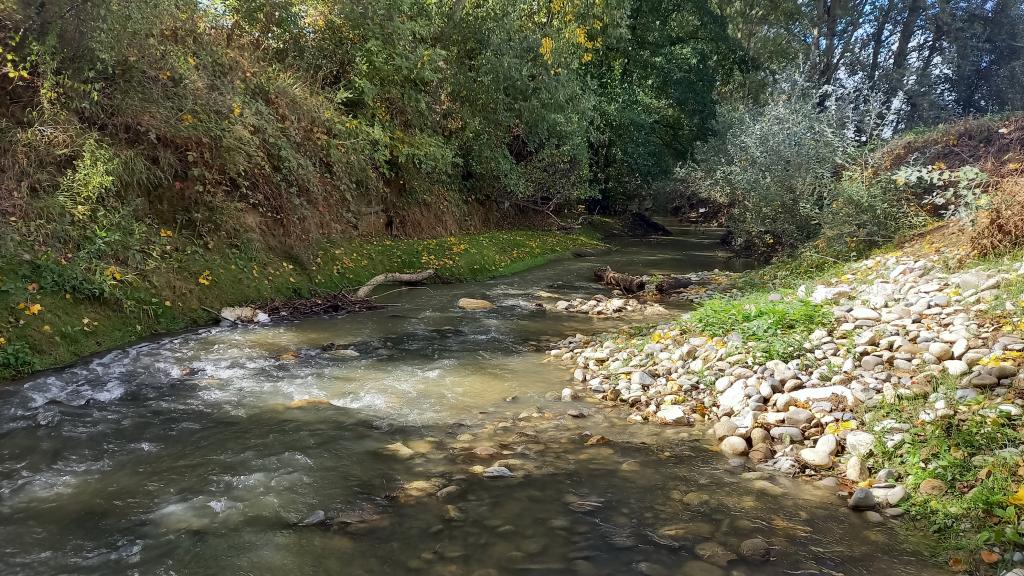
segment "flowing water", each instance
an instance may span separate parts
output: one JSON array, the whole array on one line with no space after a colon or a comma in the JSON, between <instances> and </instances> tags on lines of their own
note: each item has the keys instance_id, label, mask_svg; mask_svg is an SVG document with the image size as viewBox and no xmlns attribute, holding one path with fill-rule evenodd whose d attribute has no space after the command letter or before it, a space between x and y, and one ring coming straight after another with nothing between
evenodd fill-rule
<instances>
[{"instance_id":1,"label":"flowing water","mask_svg":"<svg viewBox=\"0 0 1024 576\"><path fill-rule=\"evenodd\" d=\"M349 575L662 574L700 576L727 574L940 574L889 527L867 524L809 483L745 475L703 444L699 430L625 423L623 413L584 402L562 403L550 398L568 382L567 368L543 361L543 342L578 332L597 332L622 322L543 311L535 306L538 290L576 297L598 292L590 271L601 263L626 272L675 273L738 266L720 254L715 235L685 231L675 238L623 241L617 251L594 258L564 259L519 275L483 283L406 290L383 297L397 306L362 314L250 328L212 328L131 347L0 390L0 574ZM727 555L752 536L770 540L776 560L759 566ZM501 460L516 477L487 479L469 469ZM460 311L454 304L462 296L486 298L499 306L484 312ZM358 357L319 349L329 341L358 352ZM402 441L411 451L397 456L383 447ZM442 499L432 493L449 485L458 490ZM586 444L598 434L611 442Z\"/></svg>"}]
</instances>

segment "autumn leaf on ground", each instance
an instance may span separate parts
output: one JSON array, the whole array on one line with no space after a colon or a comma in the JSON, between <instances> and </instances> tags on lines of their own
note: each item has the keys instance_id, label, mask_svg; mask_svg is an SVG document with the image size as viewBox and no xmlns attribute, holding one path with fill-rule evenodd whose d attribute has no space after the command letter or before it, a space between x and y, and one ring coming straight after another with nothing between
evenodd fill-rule
<instances>
[{"instance_id":1,"label":"autumn leaf on ground","mask_svg":"<svg viewBox=\"0 0 1024 576\"><path fill-rule=\"evenodd\" d=\"M1022 485L1015 494L1009 497L1008 500L1009 503L1019 506L1024 506L1024 485Z\"/></svg>"},{"instance_id":2,"label":"autumn leaf on ground","mask_svg":"<svg viewBox=\"0 0 1024 576\"><path fill-rule=\"evenodd\" d=\"M980 554L981 560L987 564L993 564L997 562L1001 559L1001 555L993 551L989 550L983 550Z\"/></svg>"}]
</instances>

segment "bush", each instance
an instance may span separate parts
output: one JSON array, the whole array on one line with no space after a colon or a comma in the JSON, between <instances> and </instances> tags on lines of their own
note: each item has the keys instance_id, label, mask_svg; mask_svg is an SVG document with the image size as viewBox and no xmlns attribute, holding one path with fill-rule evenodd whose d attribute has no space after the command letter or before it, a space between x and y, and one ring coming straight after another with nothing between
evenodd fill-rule
<instances>
[{"instance_id":1,"label":"bush","mask_svg":"<svg viewBox=\"0 0 1024 576\"><path fill-rule=\"evenodd\" d=\"M762 108L745 108L726 110L719 121L717 136L710 142L698 148L693 161L677 171L678 194L691 200L723 206L727 215L725 223L731 234L731 244L739 252L750 255L761 255L797 247L818 236L834 190L835 178L852 153L852 141L836 129L829 116L819 113L812 99L798 93L790 93Z\"/></svg>"},{"instance_id":2,"label":"bush","mask_svg":"<svg viewBox=\"0 0 1024 576\"><path fill-rule=\"evenodd\" d=\"M855 257L866 249L894 241L900 234L924 224L928 217L890 177L875 178L865 171L852 171L844 174L831 191L821 219L822 231L814 245L817 249L833 257Z\"/></svg>"}]
</instances>

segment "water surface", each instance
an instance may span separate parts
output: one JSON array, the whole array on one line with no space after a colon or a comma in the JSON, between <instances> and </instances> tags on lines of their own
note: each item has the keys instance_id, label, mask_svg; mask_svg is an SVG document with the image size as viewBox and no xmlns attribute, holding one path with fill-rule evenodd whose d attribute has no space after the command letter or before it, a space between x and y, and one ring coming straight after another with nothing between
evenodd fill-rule
<instances>
[{"instance_id":1,"label":"water surface","mask_svg":"<svg viewBox=\"0 0 1024 576\"><path fill-rule=\"evenodd\" d=\"M481 283L399 291L382 300L401 305L369 313L250 328L213 328L139 345L0 389L0 573L7 575L92 574L224 575L681 574L699 576L726 574L940 574L888 527L868 525L807 483L746 477L704 446L694 429L626 424L622 413L584 402L562 403L550 398L567 383L567 368L544 361L544 344L569 334L609 329L622 322L538 310L538 290L570 297L596 294L591 272L598 264L633 273L676 273L742 266L721 253L715 233L686 231L674 238L621 241L616 252L592 258L563 259L517 276ZM760 566L729 558L742 540L763 536L775 547L776 560ZM486 298L499 306L489 312L467 312L455 308L459 297ZM502 463L516 474L513 478L483 479L472 468ZM359 352L358 358L320 350L327 342ZM402 458L384 449L399 441L416 453ZM458 490L443 500L431 493L449 485Z\"/></svg>"}]
</instances>

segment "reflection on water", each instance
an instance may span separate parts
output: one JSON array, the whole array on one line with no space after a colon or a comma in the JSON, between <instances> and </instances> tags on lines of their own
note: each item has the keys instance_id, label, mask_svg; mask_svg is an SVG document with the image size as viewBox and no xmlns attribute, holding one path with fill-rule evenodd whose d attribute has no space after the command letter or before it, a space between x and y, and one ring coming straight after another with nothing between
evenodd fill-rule
<instances>
[{"instance_id":1,"label":"reflection on water","mask_svg":"<svg viewBox=\"0 0 1024 576\"><path fill-rule=\"evenodd\" d=\"M569 297L594 294L590 271L599 263L632 273L674 273L740 265L722 258L713 234L691 234L678 238L625 241L617 252L595 258L563 260L515 277L477 284L406 290L385 297L403 306L347 317L318 319L263 328L216 328L132 347L0 391L0 574L477 574L806 574L927 574L933 569L899 543L888 528L865 525L809 484L747 474L706 449L692 429L626 425L621 415L584 402L562 403L548 398L568 377L564 368L543 362L542 344L570 333L610 328L617 322L545 312L534 306L538 289ZM733 558L744 539L763 537L773 546L776 560L764 566ZM464 312L454 306L461 296L487 298L499 306L488 312ZM485 479L473 467L506 467L514 477ZM322 350L329 341L355 353Z\"/></svg>"}]
</instances>

